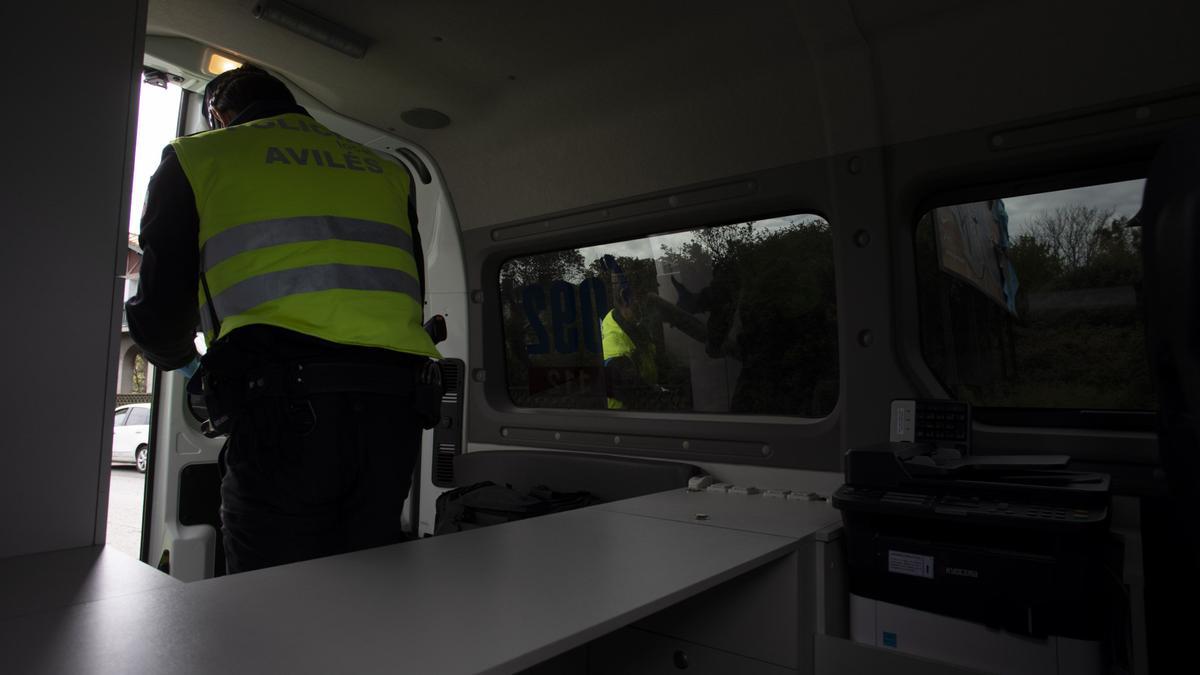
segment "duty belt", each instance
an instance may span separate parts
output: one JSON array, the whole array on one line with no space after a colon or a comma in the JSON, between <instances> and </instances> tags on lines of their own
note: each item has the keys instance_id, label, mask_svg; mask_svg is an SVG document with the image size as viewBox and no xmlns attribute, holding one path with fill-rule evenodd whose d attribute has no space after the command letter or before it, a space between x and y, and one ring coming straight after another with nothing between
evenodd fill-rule
<instances>
[{"instance_id":1,"label":"duty belt","mask_svg":"<svg viewBox=\"0 0 1200 675\"><path fill-rule=\"evenodd\" d=\"M251 370L247 375L245 395L247 402L266 397L302 397L308 394L329 393L370 393L388 395L407 395L412 393L416 384L434 375L426 374L433 370L440 381L440 369L433 360L404 365L336 362L316 362L277 364Z\"/></svg>"}]
</instances>

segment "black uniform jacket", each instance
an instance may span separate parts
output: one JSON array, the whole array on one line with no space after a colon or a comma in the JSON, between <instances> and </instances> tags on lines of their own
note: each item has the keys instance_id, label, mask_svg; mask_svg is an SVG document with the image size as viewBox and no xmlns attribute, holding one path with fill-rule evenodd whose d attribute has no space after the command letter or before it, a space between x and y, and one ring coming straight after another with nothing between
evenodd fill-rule
<instances>
[{"instance_id":1,"label":"black uniform jacket","mask_svg":"<svg viewBox=\"0 0 1200 675\"><path fill-rule=\"evenodd\" d=\"M161 163L149 182L139 238L143 254L138 293L124 305L131 336L150 362L162 369L169 370L184 367L196 357L194 339L199 326L198 308L199 276L199 219L193 191L172 146L164 149ZM387 350L339 345L284 329L262 325L241 327L229 336L247 349L276 355L281 358L301 358L336 353L357 361L377 357L388 362L396 356ZM260 102L250 106L233 120L232 125L288 113L308 114L301 106L281 102ZM421 287L424 295L424 270L415 203L414 183L408 208Z\"/></svg>"}]
</instances>

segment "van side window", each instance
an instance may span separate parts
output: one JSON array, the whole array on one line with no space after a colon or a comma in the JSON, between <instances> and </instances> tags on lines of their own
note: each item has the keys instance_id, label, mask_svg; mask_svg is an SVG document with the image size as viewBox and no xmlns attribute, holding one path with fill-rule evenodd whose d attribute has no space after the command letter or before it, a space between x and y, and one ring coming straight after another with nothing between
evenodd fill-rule
<instances>
[{"instance_id":1,"label":"van side window","mask_svg":"<svg viewBox=\"0 0 1200 675\"><path fill-rule=\"evenodd\" d=\"M530 407L783 415L818 418L830 414L838 398L837 317L835 303L833 241L829 223L816 215L796 214L514 258L503 264L499 277L503 311L508 390L514 405Z\"/></svg>"},{"instance_id":2,"label":"van side window","mask_svg":"<svg viewBox=\"0 0 1200 675\"><path fill-rule=\"evenodd\" d=\"M927 364L953 397L984 407L1096 410L1154 410L1156 404L1148 366L1142 317L1141 230L1136 219L1144 181L1137 180L940 207L922 216L915 235L922 351Z\"/></svg>"}]
</instances>

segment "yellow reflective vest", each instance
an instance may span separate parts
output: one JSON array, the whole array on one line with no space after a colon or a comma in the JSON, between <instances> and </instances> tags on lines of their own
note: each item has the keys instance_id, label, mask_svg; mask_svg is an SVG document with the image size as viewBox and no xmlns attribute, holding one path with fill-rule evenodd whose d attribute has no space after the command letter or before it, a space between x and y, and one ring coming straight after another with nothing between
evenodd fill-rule
<instances>
[{"instance_id":1,"label":"yellow reflective vest","mask_svg":"<svg viewBox=\"0 0 1200 675\"><path fill-rule=\"evenodd\" d=\"M657 383L656 349L653 343L638 345L633 339L621 326L615 315L617 310L613 309L607 314L601 323L601 337L603 356L606 365L615 358L627 357L632 360L639 376L645 383ZM607 408L612 409L624 409L625 402L610 396L607 400Z\"/></svg>"},{"instance_id":2,"label":"yellow reflective vest","mask_svg":"<svg viewBox=\"0 0 1200 675\"><path fill-rule=\"evenodd\" d=\"M408 208L411 180L408 173L360 144L339 136L304 114L289 113L178 139L171 142L195 195L199 217L200 283L200 316L208 344L245 325L270 324L337 343L380 348L441 358L422 326L423 304Z\"/></svg>"}]
</instances>

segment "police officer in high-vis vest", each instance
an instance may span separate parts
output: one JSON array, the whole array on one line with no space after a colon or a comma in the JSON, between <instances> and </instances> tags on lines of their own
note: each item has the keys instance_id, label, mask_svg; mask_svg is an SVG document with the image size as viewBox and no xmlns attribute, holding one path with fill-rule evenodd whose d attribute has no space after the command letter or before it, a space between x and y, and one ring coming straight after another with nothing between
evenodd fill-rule
<instances>
[{"instance_id":1,"label":"police officer in high-vis vest","mask_svg":"<svg viewBox=\"0 0 1200 675\"><path fill-rule=\"evenodd\" d=\"M607 391L607 408L612 409L626 409L636 401L647 399L650 392L657 391L657 380L656 347L643 327L639 326L622 307L617 306L602 319L601 332Z\"/></svg>"},{"instance_id":2,"label":"police officer in high-vis vest","mask_svg":"<svg viewBox=\"0 0 1200 675\"><path fill-rule=\"evenodd\" d=\"M626 409L645 406L661 389L658 385L657 350L654 340L642 322L643 298L636 293L625 271L612 255L605 255L601 260L611 279L614 308L606 314L601 323L601 337L607 395L607 408L612 409Z\"/></svg>"},{"instance_id":3,"label":"police officer in high-vis vest","mask_svg":"<svg viewBox=\"0 0 1200 675\"><path fill-rule=\"evenodd\" d=\"M194 338L199 325L209 348L188 388L203 392L215 432L229 434L221 456L221 519L227 571L232 573L402 541L401 514L420 447L422 428L436 419L437 349L423 327L424 272L411 177L404 168L327 129L299 107L285 85L260 69L247 66L216 77L206 90L204 104L213 130L173 141L151 180L139 235L143 256L139 293L125 305L131 334L152 363L164 369L189 368L196 357Z\"/></svg>"}]
</instances>

